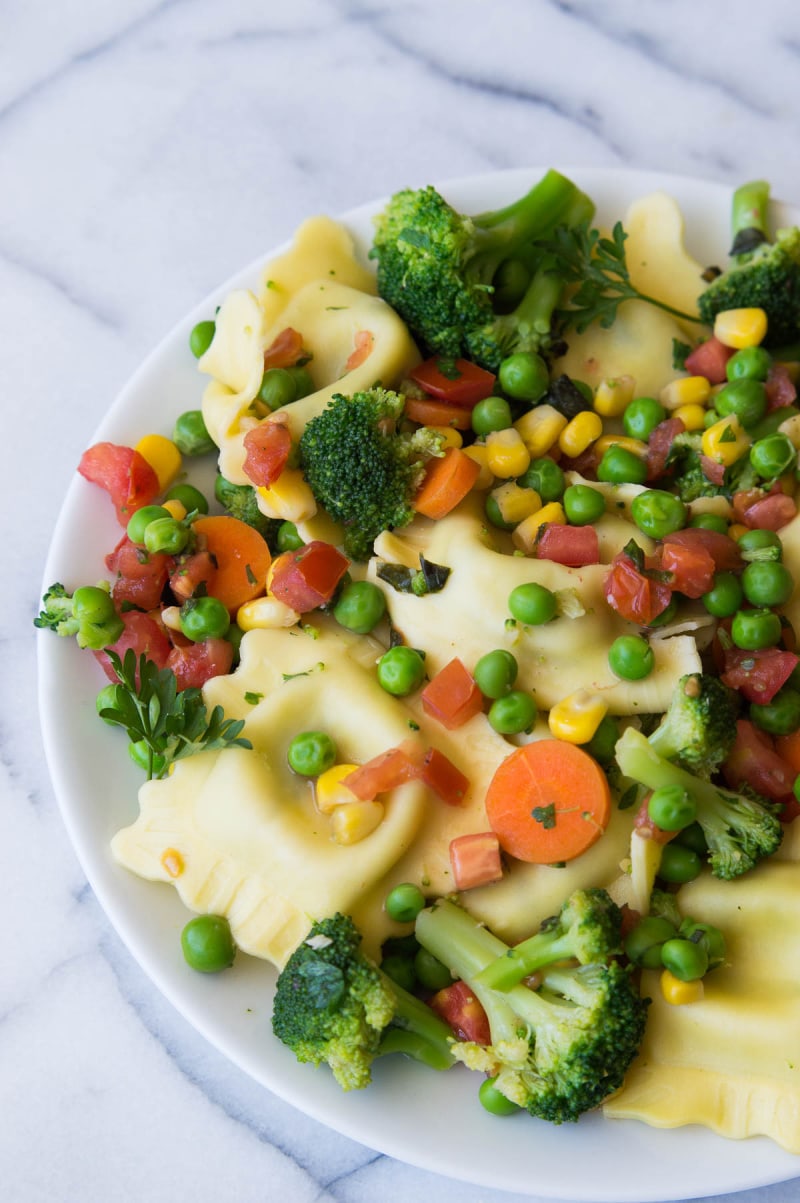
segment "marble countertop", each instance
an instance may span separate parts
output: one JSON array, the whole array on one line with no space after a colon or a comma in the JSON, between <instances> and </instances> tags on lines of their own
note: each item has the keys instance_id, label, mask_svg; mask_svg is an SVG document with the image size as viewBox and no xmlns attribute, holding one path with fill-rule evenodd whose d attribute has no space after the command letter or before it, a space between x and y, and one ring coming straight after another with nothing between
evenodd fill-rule
<instances>
[{"instance_id":1,"label":"marble countertop","mask_svg":"<svg viewBox=\"0 0 800 1203\"><path fill-rule=\"evenodd\" d=\"M333 213L406 185L533 163L654 168L732 183L763 173L781 198L800 200L800 105L795 84L800 58L800 8L786 0L752 9L718 0L638 4L584 0L296 0L289 6L245 0L62 0L58 5L6 3L0 4L0 295L4 428L1 444L6 582L0 614L3 662L0 678L0 868L6 900L0 985L0 1192L5 1203L107 1203L283 1199L296 1203L397 1203L433 1194L443 1203L499 1203L524 1198L456 1182L376 1154L312 1121L258 1086L205 1042L153 988L104 916L70 847L45 766L37 723L34 617L52 525L77 462L108 405L140 360L188 309L256 253L287 238L302 217L323 210ZM741 1193L741 1203L786 1203L797 1198L798 1180Z\"/></svg>"}]
</instances>

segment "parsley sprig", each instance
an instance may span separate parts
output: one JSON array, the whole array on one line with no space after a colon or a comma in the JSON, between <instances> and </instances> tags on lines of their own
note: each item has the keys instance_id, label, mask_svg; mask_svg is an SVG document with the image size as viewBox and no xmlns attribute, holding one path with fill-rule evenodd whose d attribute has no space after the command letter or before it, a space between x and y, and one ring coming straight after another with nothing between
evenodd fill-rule
<instances>
[{"instance_id":1,"label":"parsley sprig","mask_svg":"<svg viewBox=\"0 0 800 1203\"><path fill-rule=\"evenodd\" d=\"M244 720L225 719L222 707L216 705L209 716L199 688L191 687L178 691L175 674L168 668L160 669L143 654L138 661L133 649L127 649L123 660L115 651L106 651L119 683L114 690L114 704L100 709L100 717L109 723L124 728L132 743L143 743L147 750L148 779L163 778L175 761L202 751L233 747L252 748L252 743L240 735L244 725Z\"/></svg>"},{"instance_id":2,"label":"parsley sprig","mask_svg":"<svg viewBox=\"0 0 800 1203\"><path fill-rule=\"evenodd\" d=\"M621 222L614 224L611 239L603 236L585 221L573 227L558 226L543 247L565 282L577 286L560 314L565 327L573 326L580 334L596 321L604 328L610 327L616 318L619 305L628 300L637 299L652 305L684 321L699 322L697 315L685 313L654 297L642 292L631 282L625 255L626 233Z\"/></svg>"}]
</instances>

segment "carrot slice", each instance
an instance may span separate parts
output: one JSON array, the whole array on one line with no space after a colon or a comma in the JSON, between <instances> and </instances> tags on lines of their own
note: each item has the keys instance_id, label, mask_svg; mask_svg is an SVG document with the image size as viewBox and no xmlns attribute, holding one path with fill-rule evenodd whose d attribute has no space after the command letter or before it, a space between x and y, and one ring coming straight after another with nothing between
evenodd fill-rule
<instances>
[{"instance_id":1,"label":"carrot slice","mask_svg":"<svg viewBox=\"0 0 800 1203\"><path fill-rule=\"evenodd\" d=\"M450 447L441 458L433 458L428 464L424 481L412 501L415 510L424 516L433 519L440 519L450 512L467 494L474 484L480 472L479 464L459 448Z\"/></svg>"},{"instance_id":2,"label":"carrot slice","mask_svg":"<svg viewBox=\"0 0 800 1203\"><path fill-rule=\"evenodd\" d=\"M518 748L501 763L490 784L486 798L487 817L504 850L523 861L540 864L554 864L572 860L588 849L605 831L611 816L611 799L607 779L597 762L580 747L558 740L540 740Z\"/></svg>"},{"instance_id":3,"label":"carrot slice","mask_svg":"<svg viewBox=\"0 0 800 1203\"><path fill-rule=\"evenodd\" d=\"M264 593L271 556L266 542L258 531L244 522L230 516L206 516L195 520L193 526L195 531L204 538L207 550L214 560L216 569L208 586L209 593L220 600L232 613L248 601Z\"/></svg>"}]
</instances>

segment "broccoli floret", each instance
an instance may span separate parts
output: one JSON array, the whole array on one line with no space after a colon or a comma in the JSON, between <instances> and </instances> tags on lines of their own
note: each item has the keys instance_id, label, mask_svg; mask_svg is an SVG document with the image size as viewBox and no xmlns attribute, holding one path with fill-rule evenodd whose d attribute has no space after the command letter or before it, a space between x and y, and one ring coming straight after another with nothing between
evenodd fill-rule
<instances>
[{"instance_id":1,"label":"broccoli floret","mask_svg":"<svg viewBox=\"0 0 800 1203\"><path fill-rule=\"evenodd\" d=\"M735 738L738 707L737 694L712 675L697 672L684 675L679 681L673 693L670 705L660 725L649 735L648 742L662 758L674 761L690 772L707 779L714 775L730 753Z\"/></svg>"},{"instance_id":2,"label":"broccoli floret","mask_svg":"<svg viewBox=\"0 0 800 1203\"><path fill-rule=\"evenodd\" d=\"M552 318L564 286L559 276L538 269L547 267L533 245L557 226L590 219L594 211L593 202L570 181L552 169L522 198L503 209L471 217L458 212L432 187L398 192L377 219L371 257L377 260L378 293L398 311L426 352L453 357L467 355L494 372L502 358L517 350L546 350L550 343ZM498 317L493 304L496 276L512 260L530 281L514 309Z\"/></svg>"},{"instance_id":3,"label":"broccoli floret","mask_svg":"<svg viewBox=\"0 0 800 1203\"><path fill-rule=\"evenodd\" d=\"M254 486L234 484L218 473L214 487L215 498L228 514L253 527L263 536L271 551L275 551L278 530L282 520L269 517L262 513L258 507Z\"/></svg>"},{"instance_id":4,"label":"broccoli floret","mask_svg":"<svg viewBox=\"0 0 800 1203\"><path fill-rule=\"evenodd\" d=\"M693 798L697 807L697 818L706 840L711 871L718 878L729 880L739 876L755 866L760 860L773 854L781 843L783 829L777 814L778 808L748 788L740 788L739 792L728 790L689 772L661 756L646 738L633 727L629 727L616 745L616 757L620 772L652 790L667 786L678 786Z\"/></svg>"},{"instance_id":5,"label":"broccoli floret","mask_svg":"<svg viewBox=\"0 0 800 1203\"><path fill-rule=\"evenodd\" d=\"M487 1013L492 1043L485 1047L470 1041L453 1044L454 1055L470 1067L495 1076L495 1088L534 1116L556 1123L576 1120L586 1111L595 1107L619 1087L638 1050L644 1031L648 1001L640 998L629 974L617 961L605 959L574 967L558 962L541 968L542 985L536 989L522 983L502 992L485 985L481 974L510 951L507 945L450 900L440 900L417 917L416 932L418 942L465 982Z\"/></svg>"},{"instance_id":6,"label":"broccoli floret","mask_svg":"<svg viewBox=\"0 0 800 1203\"><path fill-rule=\"evenodd\" d=\"M746 455L727 467L721 484L716 484L707 477L702 467L702 435L697 432L684 432L677 435L673 441L667 457L665 468L671 475L671 487L686 504L704 497L723 497L730 499L736 491L757 487L761 482Z\"/></svg>"},{"instance_id":7,"label":"broccoli floret","mask_svg":"<svg viewBox=\"0 0 800 1203\"><path fill-rule=\"evenodd\" d=\"M710 326L719 312L731 309L757 307L765 309L769 325L763 345L772 348L797 339L800 326L800 229L793 227L777 231L773 238L768 223L769 184L763 180L744 183L733 195L731 224L733 239L730 267L712 282L698 300L699 315Z\"/></svg>"},{"instance_id":8,"label":"broccoli floret","mask_svg":"<svg viewBox=\"0 0 800 1203\"><path fill-rule=\"evenodd\" d=\"M308 936L290 957L279 976L275 994L272 1023L275 1036L293 1051L298 1061L318 1065L327 1062L342 1090L361 1089L369 1084L374 1057L400 1051L438 1070L452 1065L452 1031L429 1007L396 984L360 951L361 935L350 917L338 914L314 923Z\"/></svg>"},{"instance_id":9,"label":"broccoli floret","mask_svg":"<svg viewBox=\"0 0 800 1203\"><path fill-rule=\"evenodd\" d=\"M98 650L115 643L123 633L124 623L117 613L110 595L110 587L107 581L95 586L84 586L77 589L74 594L69 594L63 585L57 582L50 586L43 597L43 609L33 621L37 628L51 630L62 637L76 636L79 647Z\"/></svg>"},{"instance_id":10,"label":"broccoli floret","mask_svg":"<svg viewBox=\"0 0 800 1203\"><path fill-rule=\"evenodd\" d=\"M398 433L397 426L404 410L404 395L377 387L348 397L336 393L324 411L306 425L299 443L300 461L307 481L318 502L345 528L344 547L347 554L354 560L369 560L375 538L384 530L406 526L414 517L412 499L423 478L428 458L443 454L443 437L425 426L411 433Z\"/></svg>"}]
</instances>

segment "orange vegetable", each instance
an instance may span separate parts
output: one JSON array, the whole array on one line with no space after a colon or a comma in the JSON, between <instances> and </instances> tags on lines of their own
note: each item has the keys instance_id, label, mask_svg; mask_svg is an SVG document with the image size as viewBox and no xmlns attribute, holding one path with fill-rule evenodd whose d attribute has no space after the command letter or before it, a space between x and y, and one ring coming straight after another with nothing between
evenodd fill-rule
<instances>
[{"instance_id":1,"label":"orange vegetable","mask_svg":"<svg viewBox=\"0 0 800 1203\"><path fill-rule=\"evenodd\" d=\"M423 783L448 805L459 806L463 802L470 784L469 780L452 761L436 748L430 747L425 755L420 772L420 777Z\"/></svg>"},{"instance_id":2,"label":"orange vegetable","mask_svg":"<svg viewBox=\"0 0 800 1203\"><path fill-rule=\"evenodd\" d=\"M454 885L457 890L465 890L498 881L504 876L498 837L493 831L463 835L450 841L449 852Z\"/></svg>"},{"instance_id":3,"label":"orange vegetable","mask_svg":"<svg viewBox=\"0 0 800 1203\"><path fill-rule=\"evenodd\" d=\"M471 410L465 407L434 400L411 398L407 398L404 413L406 417L412 421L429 426L449 426L455 429L467 431L471 429Z\"/></svg>"},{"instance_id":4,"label":"orange vegetable","mask_svg":"<svg viewBox=\"0 0 800 1203\"><path fill-rule=\"evenodd\" d=\"M374 345L374 336L370 331L360 330L356 334L354 340L354 349L346 362L345 367L345 371L351 371L363 364L372 352Z\"/></svg>"},{"instance_id":5,"label":"orange vegetable","mask_svg":"<svg viewBox=\"0 0 800 1203\"><path fill-rule=\"evenodd\" d=\"M422 691L421 698L424 712L450 730L458 728L481 711L483 704L483 696L474 679L460 659L454 658L435 675Z\"/></svg>"},{"instance_id":6,"label":"orange vegetable","mask_svg":"<svg viewBox=\"0 0 800 1203\"><path fill-rule=\"evenodd\" d=\"M278 334L270 346L264 352L264 369L280 367L285 368L293 366L303 357L303 345L302 336L291 327L287 327Z\"/></svg>"},{"instance_id":7,"label":"orange vegetable","mask_svg":"<svg viewBox=\"0 0 800 1203\"><path fill-rule=\"evenodd\" d=\"M540 740L516 749L501 763L490 784L486 798L487 817L504 850L523 861L541 864L554 864L572 860L588 849L605 831L611 815L611 799L607 779L597 762L580 747L558 740Z\"/></svg>"},{"instance_id":8,"label":"orange vegetable","mask_svg":"<svg viewBox=\"0 0 800 1203\"><path fill-rule=\"evenodd\" d=\"M193 522L193 528L205 541L207 550L215 564L215 571L208 585L209 593L223 602L232 613L246 602L264 593L271 556L265 540L252 526L231 516L203 516Z\"/></svg>"},{"instance_id":9,"label":"orange vegetable","mask_svg":"<svg viewBox=\"0 0 800 1203\"><path fill-rule=\"evenodd\" d=\"M775 737L775 750L781 758L795 773L800 774L800 729L788 735Z\"/></svg>"},{"instance_id":10,"label":"orange vegetable","mask_svg":"<svg viewBox=\"0 0 800 1203\"><path fill-rule=\"evenodd\" d=\"M428 518L439 519L449 513L470 491L480 472L479 464L458 447L449 447L444 456L431 459L427 467L425 478L412 503L416 511Z\"/></svg>"}]
</instances>

